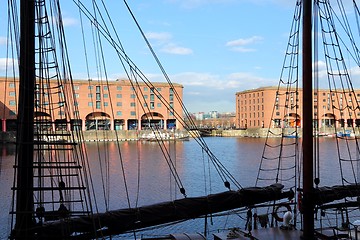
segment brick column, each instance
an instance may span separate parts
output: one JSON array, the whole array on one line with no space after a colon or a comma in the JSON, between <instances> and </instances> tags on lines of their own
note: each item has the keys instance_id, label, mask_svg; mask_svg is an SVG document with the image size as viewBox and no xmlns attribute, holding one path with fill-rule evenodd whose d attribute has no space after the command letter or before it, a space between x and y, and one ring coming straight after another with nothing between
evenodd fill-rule
<instances>
[{"instance_id":1,"label":"brick column","mask_svg":"<svg viewBox=\"0 0 360 240\"><path fill-rule=\"evenodd\" d=\"M2 119L2 132L6 132L6 119Z\"/></svg>"}]
</instances>

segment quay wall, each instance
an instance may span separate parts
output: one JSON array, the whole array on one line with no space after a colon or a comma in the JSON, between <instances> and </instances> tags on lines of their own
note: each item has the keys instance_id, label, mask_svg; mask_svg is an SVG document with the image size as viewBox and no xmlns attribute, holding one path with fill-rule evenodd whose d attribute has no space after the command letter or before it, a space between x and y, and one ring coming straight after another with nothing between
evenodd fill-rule
<instances>
[{"instance_id":1,"label":"quay wall","mask_svg":"<svg viewBox=\"0 0 360 240\"><path fill-rule=\"evenodd\" d=\"M137 140L139 139L139 135L138 131L132 130L116 130L118 131L112 130L105 130L107 131L102 130L98 131L84 131L82 132L85 141L97 141L101 140L108 141L113 141L117 140L126 141Z\"/></svg>"},{"instance_id":2,"label":"quay wall","mask_svg":"<svg viewBox=\"0 0 360 240\"><path fill-rule=\"evenodd\" d=\"M266 137L269 129L265 128L248 128L250 129L232 130L213 130L211 136L233 137ZM356 136L360 136L360 129L358 128L352 129L354 128L339 128L337 129L330 127L326 128L318 129L319 133L329 134L328 135L336 134L336 130L339 131L343 131L348 130L352 133L354 129L355 130L355 134ZM297 129L293 128L272 128L270 129L273 134L270 136L277 136L281 137L281 134L290 134L292 133ZM300 128L299 127L298 132L299 137L303 136L302 135L302 129Z\"/></svg>"},{"instance_id":3,"label":"quay wall","mask_svg":"<svg viewBox=\"0 0 360 240\"><path fill-rule=\"evenodd\" d=\"M97 130L95 131L89 130L87 131L83 131L82 134L85 141L117 141L115 140L124 141L132 141L145 139L150 139L155 137L152 130ZM163 139L180 138L184 138L189 136L189 133L185 130L159 130L156 134ZM6 132L0 132L0 142L10 143L14 143L16 140L16 132L12 131ZM79 141L76 138L75 141Z\"/></svg>"},{"instance_id":4,"label":"quay wall","mask_svg":"<svg viewBox=\"0 0 360 240\"><path fill-rule=\"evenodd\" d=\"M213 130L212 135L212 136L233 137L266 137L268 133L268 129L266 128L248 128L250 129L232 130ZM281 132L282 134L283 129L279 128L275 128L271 129L271 130L273 134L272 135L281 137ZM284 129L284 133L287 134L293 133L295 129L290 128L288 129ZM299 134L301 137L302 133L302 131L300 128L299 130Z\"/></svg>"},{"instance_id":5,"label":"quay wall","mask_svg":"<svg viewBox=\"0 0 360 240\"><path fill-rule=\"evenodd\" d=\"M146 139L153 134L151 130L100 130L96 131L83 131L84 141L113 141L117 140L122 141L132 141L137 140ZM220 129L216 130L212 130L210 134L206 134L206 136L231 137L266 137L268 132L268 128L250 128L248 129L240 129L222 130ZM169 138L173 136L180 138L188 136L192 137L197 136L202 133L200 131L192 131L188 132L185 130L177 130L173 131L167 130L160 130L159 133ZM0 142L15 142L16 136L16 132L0 132ZM295 128L288 128L284 129L278 128L272 128L271 131L273 133L272 136L281 136L281 133L288 134L294 132ZM335 128L327 128L320 132L330 134L335 134ZM355 135L360 136L360 130L356 128ZM299 136L302 137L302 129L299 129ZM348 130L353 130L349 128Z\"/></svg>"}]
</instances>

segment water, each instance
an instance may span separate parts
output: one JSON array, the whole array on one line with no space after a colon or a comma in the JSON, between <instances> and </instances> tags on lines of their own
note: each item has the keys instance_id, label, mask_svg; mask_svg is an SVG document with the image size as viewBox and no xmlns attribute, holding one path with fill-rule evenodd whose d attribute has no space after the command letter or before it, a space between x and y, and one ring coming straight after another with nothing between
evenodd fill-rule
<instances>
[{"instance_id":1,"label":"water","mask_svg":"<svg viewBox=\"0 0 360 240\"><path fill-rule=\"evenodd\" d=\"M129 200L132 206L140 206L170 200L181 196L170 173L168 165L156 142L138 142L120 142L121 151L128 190ZM166 145L186 192L189 197L205 195L226 190L223 183L207 158L202 152L195 140L190 141L166 143ZM257 138L225 138L214 137L205 139L210 149L221 161L223 165L227 168L243 187L254 186L265 139ZM126 195L123 186L122 167L118 160L118 151L114 142L105 142L95 143L87 143L88 153L97 196L103 196L102 184L98 184L101 179L100 163L97 159L99 149L102 156L108 152L110 180L109 184L110 188L109 210L127 207ZM0 225L0 239L6 239L9 232L9 212L11 208L11 189L13 178L13 170L15 145L3 145L0 163L0 206L1 210ZM324 158L321 167L323 173L322 181L330 184L339 183L340 177L339 171L335 164L330 163L336 154L335 140L330 138L323 138L320 153ZM176 226L169 226L162 228L156 228L147 232L149 234L204 231L204 218L185 222ZM225 217L209 219L208 223L211 230L237 226L244 227L244 220L235 216L225 216ZM105 210L105 203L99 200L100 212ZM207 183L205 187L203 182Z\"/></svg>"}]
</instances>

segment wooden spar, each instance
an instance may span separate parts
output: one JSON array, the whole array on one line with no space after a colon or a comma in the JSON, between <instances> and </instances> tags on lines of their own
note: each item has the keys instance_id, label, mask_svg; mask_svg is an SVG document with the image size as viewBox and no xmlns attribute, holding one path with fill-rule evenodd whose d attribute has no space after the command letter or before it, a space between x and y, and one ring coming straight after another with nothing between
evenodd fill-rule
<instances>
[{"instance_id":1,"label":"wooden spar","mask_svg":"<svg viewBox=\"0 0 360 240\"><path fill-rule=\"evenodd\" d=\"M312 87L312 39L311 34L312 22L312 0L303 0L303 35L302 39L303 43L302 49L303 49L302 67L303 89L303 142L302 140L303 148L303 202L302 200L303 208L303 216L304 224L303 239L314 239L314 204L312 200L313 182L313 128L312 123L313 115L312 102L313 104Z\"/></svg>"},{"instance_id":2,"label":"wooden spar","mask_svg":"<svg viewBox=\"0 0 360 240\"><path fill-rule=\"evenodd\" d=\"M35 75L35 0L22 0L20 4L20 60L19 75L20 79L19 90L19 97L17 129L17 133L16 137L17 141L17 170L16 211L16 220L13 232L11 238L16 239L32 239L34 234L29 231L33 226L33 214L34 210L33 203L33 193L31 189L33 188L33 154L34 148L33 144L34 138L34 97Z\"/></svg>"},{"instance_id":3,"label":"wooden spar","mask_svg":"<svg viewBox=\"0 0 360 240\"><path fill-rule=\"evenodd\" d=\"M323 204L325 204L349 197L359 197L360 195L360 185L356 184L352 184L348 185L342 185L328 186L318 187L314 189L313 190L312 199L313 203L316 207L317 204L321 209ZM360 204L358 201L357 206L360 206ZM334 205L336 204L335 202Z\"/></svg>"},{"instance_id":4,"label":"wooden spar","mask_svg":"<svg viewBox=\"0 0 360 240\"><path fill-rule=\"evenodd\" d=\"M109 211L109 212L95 214L91 216L84 216L45 223L37 232L47 239L67 233L69 238L73 233L75 239L85 239L94 238L100 236L105 236L121 234L130 231L172 222L197 218L208 214L221 212L244 207L254 207L254 205L265 202L283 199L291 199L295 196L292 190L286 191L282 191L284 185L278 184L274 184L266 187L254 187L244 188L237 191L229 191L206 196L180 199L173 201L154 204L137 208L129 208ZM94 235L94 226L97 231L98 236Z\"/></svg>"}]
</instances>

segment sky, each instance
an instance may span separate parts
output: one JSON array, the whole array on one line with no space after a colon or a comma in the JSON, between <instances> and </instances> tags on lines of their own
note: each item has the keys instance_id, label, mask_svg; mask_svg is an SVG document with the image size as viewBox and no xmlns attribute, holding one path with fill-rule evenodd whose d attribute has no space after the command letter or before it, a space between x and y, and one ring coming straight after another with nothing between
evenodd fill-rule
<instances>
[{"instance_id":1,"label":"sky","mask_svg":"<svg viewBox=\"0 0 360 240\"><path fill-rule=\"evenodd\" d=\"M137 21L148 40L171 81L184 85L183 101L189 112L202 112L217 111L221 113L228 112L235 112L235 96L236 92L260 87L277 85L281 70L295 7L295 1L283 0L135 0L127 2ZM123 2L119 0L105 0L110 15L125 51L146 76L153 81L164 81L161 77L161 71L156 65L139 32ZM71 0L60 1L62 5L62 11L73 78L78 79L96 78L98 74L97 65L88 63L90 73L87 72L83 50L82 29L90 29L89 24L85 23L82 28L79 11ZM7 40L7 15L6 8L0 8L0 77L5 75L7 52L5 47ZM112 57L105 59L109 79L125 78L124 72L114 54ZM87 33L85 39L91 39L91 33Z\"/></svg>"}]
</instances>

